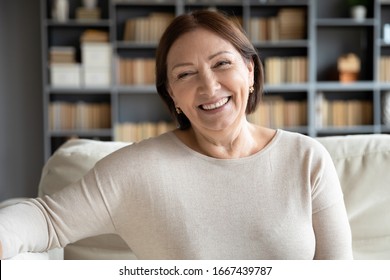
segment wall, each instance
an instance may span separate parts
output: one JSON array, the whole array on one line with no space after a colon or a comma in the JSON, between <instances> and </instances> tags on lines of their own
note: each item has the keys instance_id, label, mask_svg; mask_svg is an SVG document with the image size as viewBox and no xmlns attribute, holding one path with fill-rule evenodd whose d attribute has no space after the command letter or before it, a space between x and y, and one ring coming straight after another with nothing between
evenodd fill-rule
<instances>
[{"instance_id":1,"label":"wall","mask_svg":"<svg viewBox=\"0 0 390 280\"><path fill-rule=\"evenodd\" d=\"M2 0L0 6L0 142L0 201L8 198L22 196L32 197L37 195L37 188L43 163L43 114L41 82L40 19L40 8L39 1L23 0Z\"/></svg>"}]
</instances>

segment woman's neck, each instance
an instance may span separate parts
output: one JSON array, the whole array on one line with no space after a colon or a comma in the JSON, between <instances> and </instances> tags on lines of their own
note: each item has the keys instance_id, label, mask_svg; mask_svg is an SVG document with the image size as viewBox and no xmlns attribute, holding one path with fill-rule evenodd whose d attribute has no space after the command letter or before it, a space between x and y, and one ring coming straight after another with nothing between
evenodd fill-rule
<instances>
[{"instance_id":1,"label":"woman's neck","mask_svg":"<svg viewBox=\"0 0 390 280\"><path fill-rule=\"evenodd\" d=\"M245 122L237 129L229 131L225 130L216 132L214 131L200 131L192 127L184 131L176 130L175 133L180 140L190 148L200 153L214 158L225 159L243 158L254 154L261 150L272 138L275 132L271 130L258 127L251 124L245 120Z\"/></svg>"}]
</instances>

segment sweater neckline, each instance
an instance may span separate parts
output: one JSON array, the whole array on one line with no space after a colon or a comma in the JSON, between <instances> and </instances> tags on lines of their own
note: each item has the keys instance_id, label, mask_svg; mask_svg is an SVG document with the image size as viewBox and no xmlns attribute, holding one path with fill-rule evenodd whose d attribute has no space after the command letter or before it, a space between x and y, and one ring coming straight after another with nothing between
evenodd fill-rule
<instances>
[{"instance_id":1,"label":"sweater neckline","mask_svg":"<svg viewBox=\"0 0 390 280\"><path fill-rule=\"evenodd\" d=\"M240 158L230 159L221 159L208 156L200 153L192 149L185 144L177 137L173 131L168 132L167 135L183 150L191 155L209 162L230 163L244 163L248 161L251 161L260 157L267 153L274 147L281 137L282 133L282 129L276 129L276 133L271 140L264 148L257 152L249 156L244 157Z\"/></svg>"}]
</instances>

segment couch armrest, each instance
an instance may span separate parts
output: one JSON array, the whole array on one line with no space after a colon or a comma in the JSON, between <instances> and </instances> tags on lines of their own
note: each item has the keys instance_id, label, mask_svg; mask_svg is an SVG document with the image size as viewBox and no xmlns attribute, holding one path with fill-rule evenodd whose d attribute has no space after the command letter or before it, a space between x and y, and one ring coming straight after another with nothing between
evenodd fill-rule
<instances>
[{"instance_id":1,"label":"couch armrest","mask_svg":"<svg viewBox=\"0 0 390 280\"><path fill-rule=\"evenodd\" d=\"M62 260L64 257L64 252L63 248L56 248L58 249L53 249L46 252L37 253L33 253L29 252L19 254L10 259L13 260ZM0 208L6 207L25 200L28 198L18 197L20 198L13 198L0 202Z\"/></svg>"}]
</instances>

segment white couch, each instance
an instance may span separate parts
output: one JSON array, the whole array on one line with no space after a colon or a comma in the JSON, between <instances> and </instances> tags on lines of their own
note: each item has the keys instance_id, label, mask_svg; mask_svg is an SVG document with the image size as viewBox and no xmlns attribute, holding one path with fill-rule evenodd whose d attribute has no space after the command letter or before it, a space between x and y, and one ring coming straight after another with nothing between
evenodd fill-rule
<instances>
[{"instance_id":1,"label":"white couch","mask_svg":"<svg viewBox=\"0 0 390 280\"><path fill-rule=\"evenodd\" d=\"M330 152L340 178L353 237L353 253L355 259L390 259L390 135L356 135L352 136L337 136L317 138ZM50 194L60 189L83 176L98 160L128 143L118 142L103 142L91 140L80 140L70 140L58 149L47 162L43 169L41 181L39 187L39 195ZM22 259L30 258L47 259L57 258L72 259L136 259L122 239L114 235L103 235L82 240L66 247L63 252L58 250L44 254L21 254L15 258Z\"/></svg>"}]
</instances>

